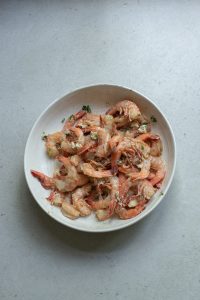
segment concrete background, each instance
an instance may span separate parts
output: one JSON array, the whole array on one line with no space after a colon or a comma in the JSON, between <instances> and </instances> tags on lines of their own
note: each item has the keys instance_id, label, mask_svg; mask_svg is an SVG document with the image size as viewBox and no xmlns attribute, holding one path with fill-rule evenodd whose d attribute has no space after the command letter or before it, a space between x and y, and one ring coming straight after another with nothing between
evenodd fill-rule
<instances>
[{"instance_id":1,"label":"concrete background","mask_svg":"<svg viewBox=\"0 0 200 300\"><path fill-rule=\"evenodd\" d=\"M200 1L103 1L1 1L0 3L0 118L1 122L0 167L0 299L18 299L22 300L43 299L78 299L128 299L147 300L178 299L187 300L200 298L200 202L199 198L200 190L200 133ZM68 229L49 218L39 207L31 196L26 184L23 171L23 157L26 140L33 123L46 106L55 99L76 88L99 83L109 83L123 85L139 91L151 98L164 111L174 130L177 143L177 166L173 183L163 202L146 219L125 230L106 234L86 234Z\"/></svg>"}]
</instances>

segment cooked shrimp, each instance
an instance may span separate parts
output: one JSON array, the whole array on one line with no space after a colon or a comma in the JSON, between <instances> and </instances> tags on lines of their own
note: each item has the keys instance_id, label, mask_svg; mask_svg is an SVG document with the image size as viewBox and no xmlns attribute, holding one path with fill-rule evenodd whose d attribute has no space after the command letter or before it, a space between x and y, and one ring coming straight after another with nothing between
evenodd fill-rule
<instances>
[{"instance_id":1,"label":"cooked shrimp","mask_svg":"<svg viewBox=\"0 0 200 300\"><path fill-rule=\"evenodd\" d=\"M116 174L118 170L118 166L117 164L120 158L123 151L126 152L131 150L135 151L133 153L133 155L136 151L139 156L140 154L140 158L148 158L150 151L150 147L145 143L141 141L131 138L125 137L124 139L123 137L122 143L121 141L113 152L111 156L111 162L113 174Z\"/></svg>"},{"instance_id":2,"label":"cooked shrimp","mask_svg":"<svg viewBox=\"0 0 200 300\"><path fill-rule=\"evenodd\" d=\"M133 180L144 179L148 177L150 170L151 163L150 159L147 159L142 162L141 170L138 172L132 172L128 174L131 178Z\"/></svg>"},{"instance_id":3,"label":"cooked shrimp","mask_svg":"<svg viewBox=\"0 0 200 300\"><path fill-rule=\"evenodd\" d=\"M146 201L141 201L137 206L133 208L127 209L123 207L117 206L116 210L115 208L115 212L119 217L121 219L128 219L132 218L136 216L142 212L144 210Z\"/></svg>"},{"instance_id":4,"label":"cooked shrimp","mask_svg":"<svg viewBox=\"0 0 200 300\"><path fill-rule=\"evenodd\" d=\"M46 189L51 189L55 187L55 183L54 179L46 175L41 172L33 170L31 170L31 174L39 180L42 186Z\"/></svg>"},{"instance_id":5,"label":"cooked shrimp","mask_svg":"<svg viewBox=\"0 0 200 300\"><path fill-rule=\"evenodd\" d=\"M71 219L75 219L79 217L80 215L80 213L74 206L67 202L63 202L61 207L61 211L63 215Z\"/></svg>"},{"instance_id":6,"label":"cooked shrimp","mask_svg":"<svg viewBox=\"0 0 200 300\"><path fill-rule=\"evenodd\" d=\"M66 139L62 141L61 145L60 146L63 151L67 153L72 154L76 153L83 147L85 140L82 130L80 128L76 128L74 127L69 129L68 128L65 132L66 135Z\"/></svg>"},{"instance_id":7,"label":"cooked shrimp","mask_svg":"<svg viewBox=\"0 0 200 300\"><path fill-rule=\"evenodd\" d=\"M68 129L70 129L75 125L76 121L77 121L83 117L85 114L86 116L86 112L82 110L76 113L77 114L72 115L66 120L62 131L64 132Z\"/></svg>"},{"instance_id":8,"label":"cooked shrimp","mask_svg":"<svg viewBox=\"0 0 200 300\"><path fill-rule=\"evenodd\" d=\"M114 120L118 127L124 126L125 125L136 119L137 117L141 115L141 113L139 109L135 103L131 101L127 100L125 100L118 102L118 103L106 112L106 114L112 115L114 116ZM117 116L114 115L118 114L117 115Z\"/></svg>"},{"instance_id":9,"label":"cooked shrimp","mask_svg":"<svg viewBox=\"0 0 200 300\"><path fill-rule=\"evenodd\" d=\"M137 137L136 138L136 139L142 141L151 140L155 141L153 140L158 140L161 138L159 136L151 133L144 133L142 134Z\"/></svg>"},{"instance_id":10,"label":"cooked shrimp","mask_svg":"<svg viewBox=\"0 0 200 300\"><path fill-rule=\"evenodd\" d=\"M138 184L139 193L146 199L148 200L154 195L156 190L155 189L151 183L147 180L140 180Z\"/></svg>"},{"instance_id":11,"label":"cooked shrimp","mask_svg":"<svg viewBox=\"0 0 200 300\"><path fill-rule=\"evenodd\" d=\"M109 115L101 115L100 118L101 124L104 129L110 134L113 134L114 129L115 125L113 116Z\"/></svg>"},{"instance_id":12,"label":"cooked shrimp","mask_svg":"<svg viewBox=\"0 0 200 300\"><path fill-rule=\"evenodd\" d=\"M78 155L72 155L70 158L71 163L76 167L78 167L81 162L82 164L82 160L80 156Z\"/></svg>"},{"instance_id":13,"label":"cooked shrimp","mask_svg":"<svg viewBox=\"0 0 200 300\"><path fill-rule=\"evenodd\" d=\"M81 128L83 129L88 127L97 126L95 127L100 127L100 117L101 116L90 113L86 113L88 114L85 114L83 118L77 122L76 126Z\"/></svg>"},{"instance_id":14,"label":"cooked shrimp","mask_svg":"<svg viewBox=\"0 0 200 300\"><path fill-rule=\"evenodd\" d=\"M159 136L151 133L149 132L147 133L146 133L139 135L136 139L143 141L151 140L149 141L151 141L150 148L150 155L155 156L160 156L162 153L163 148L161 140Z\"/></svg>"},{"instance_id":15,"label":"cooked shrimp","mask_svg":"<svg viewBox=\"0 0 200 300\"><path fill-rule=\"evenodd\" d=\"M115 150L116 146L122 141L122 139L121 135L117 134L119 135L115 135L109 140L109 144L110 148L112 151Z\"/></svg>"},{"instance_id":16,"label":"cooked shrimp","mask_svg":"<svg viewBox=\"0 0 200 300\"><path fill-rule=\"evenodd\" d=\"M108 156L109 154L109 145L110 135L106 130L102 128L98 128L97 132L98 140L98 145L96 149L95 154L97 157L101 157L103 158Z\"/></svg>"},{"instance_id":17,"label":"cooked shrimp","mask_svg":"<svg viewBox=\"0 0 200 300\"><path fill-rule=\"evenodd\" d=\"M112 174L111 170L104 170L98 171L94 169L90 163L83 163L83 165L81 167L83 173L88 176L98 178L111 177L112 175Z\"/></svg>"},{"instance_id":18,"label":"cooked shrimp","mask_svg":"<svg viewBox=\"0 0 200 300\"><path fill-rule=\"evenodd\" d=\"M48 202L49 200L51 204L55 206L61 207L64 200L65 199L64 194L60 193L56 191L51 191L51 192L48 198L47 197Z\"/></svg>"},{"instance_id":19,"label":"cooked shrimp","mask_svg":"<svg viewBox=\"0 0 200 300\"><path fill-rule=\"evenodd\" d=\"M84 175L78 173L76 167L71 163L70 159L62 156L59 156L57 159L61 162L62 162L67 171L67 175L62 177L62 179L55 179L55 184L58 190L62 192L64 192L73 191L76 187L81 186L87 183L89 178Z\"/></svg>"},{"instance_id":20,"label":"cooked shrimp","mask_svg":"<svg viewBox=\"0 0 200 300\"><path fill-rule=\"evenodd\" d=\"M159 140L153 141L151 142L150 155L153 156L160 156L162 154L163 148L162 142L160 138Z\"/></svg>"},{"instance_id":21,"label":"cooked shrimp","mask_svg":"<svg viewBox=\"0 0 200 300\"><path fill-rule=\"evenodd\" d=\"M48 156L52 158L55 158L59 153L59 148L61 144L65 137L64 133L62 132L55 132L57 133L49 134L46 139L46 143L45 143Z\"/></svg>"},{"instance_id":22,"label":"cooked shrimp","mask_svg":"<svg viewBox=\"0 0 200 300\"><path fill-rule=\"evenodd\" d=\"M89 184L86 185L80 188L77 188L73 194L72 195L73 206L79 211L81 216L87 216L91 214L91 210L90 207L84 199L89 193L91 190L91 185Z\"/></svg>"},{"instance_id":23,"label":"cooked shrimp","mask_svg":"<svg viewBox=\"0 0 200 300\"><path fill-rule=\"evenodd\" d=\"M99 201L94 201L92 197L89 197L87 200L87 202L93 210L97 210L104 209L109 207L110 203L111 200L109 196L104 199L98 200Z\"/></svg>"},{"instance_id":24,"label":"cooked shrimp","mask_svg":"<svg viewBox=\"0 0 200 300\"><path fill-rule=\"evenodd\" d=\"M101 210L97 210L96 215L99 221L104 221L110 218L113 214L115 210L117 203L119 203L119 201L121 201L119 194L119 180L117 176L114 176L110 178L111 187L111 200L109 203L109 204L108 208L103 211L100 209Z\"/></svg>"},{"instance_id":25,"label":"cooked shrimp","mask_svg":"<svg viewBox=\"0 0 200 300\"><path fill-rule=\"evenodd\" d=\"M155 177L154 178L150 180L151 184L154 186L160 182L164 177L166 172L165 165L163 161L160 157L151 157L151 168L156 171Z\"/></svg>"}]
</instances>

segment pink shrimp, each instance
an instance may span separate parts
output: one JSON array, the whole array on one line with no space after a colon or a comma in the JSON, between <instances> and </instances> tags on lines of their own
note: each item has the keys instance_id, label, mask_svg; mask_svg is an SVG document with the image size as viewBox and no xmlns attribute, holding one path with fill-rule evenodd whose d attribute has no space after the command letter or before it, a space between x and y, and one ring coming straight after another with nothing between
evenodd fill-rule
<instances>
[{"instance_id":1,"label":"pink shrimp","mask_svg":"<svg viewBox=\"0 0 200 300\"><path fill-rule=\"evenodd\" d=\"M74 128L67 129L65 132L66 136L65 140L63 140L60 146L63 151L69 154L74 154L78 152L83 146L85 142L85 138L81 129L80 128L72 127Z\"/></svg>"},{"instance_id":2,"label":"pink shrimp","mask_svg":"<svg viewBox=\"0 0 200 300\"><path fill-rule=\"evenodd\" d=\"M110 204L111 199L109 198L111 197L106 197L105 199L97 200L99 201L94 201L93 197L91 196L92 197L88 197L86 201L87 201L87 202L93 210L96 210L108 208Z\"/></svg>"},{"instance_id":3,"label":"pink shrimp","mask_svg":"<svg viewBox=\"0 0 200 300\"><path fill-rule=\"evenodd\" d=\"M134 217L141 213L144 210L146 202L144 199L144 201L140 201L138 205L137 206L133 208L127 209L123 207L117 206L115 210L115 212L119 217L121 219L129 219Z\"/></svg>"},{"instance_id":4,"label":"pink shrimp","mask_svg":"<svg viewBox=\"0 0 200 300\"><path fill-rule=\"evenodd\" d=\"M151 141L150 150L150 154L153 156L160 156L162 154L163 148L161 140L159 136L151 133L149 132L147 133L145 133L140 135L135 139L139 140L144 141L150 140Z\"/></svg>"},{"instance_id":5,"label":"pink shrimp","mask_svg":"<svg viewBox=\"0 0 200 300\"><path fill-rule=\"evenodd\" d=\"M99 178L110 177L114 175L112 173L111 170L100 170L98 171L94 169L90 163L83 163L81 167L82 172L86 175L92 177Z\"/></svg>"},{"instance_id":6,"label":"pink shrimp","mask_svg":"<svg viewBox=\"0 0 200 300\"><path fill-rule=\"evenodd\" d=\"M119 160L123 151L125 152L130 151L128 152L133 151L138 153L145 158L148 158L150 152L150 148L147 144L142 141L137 140L132 138L125 137L118 145L111 155L111 162L113 174L116 174L118 170L118 167L117 163Z\"/></svg>"},{"instance_id":7,"label":"pink shrimp","mask_svg":"<svg viewBox=\"0 0 200 300\"><path fill-rule=\"evenodd\" d=\"M150 180L151 184L154 186L160 182L165 176L166 170L165 165L163 161L160 157L151 157L151 168L156 171L155 177Z\"/></svg>"},{"instance_id":8,"label":"pink shrimp","mask_svg":"<svg viewBox=\"0 0 200 300\"><path fill-rule=\"evenodd\" d=\"M140 135L137 137L136 136L136 140L144 141L149 140L158 140L161 138L157 135L153 134L149 132L148 133L144 133Z\"/></svg>"},{"instance_id":9,"label":"pink shrimp","mask_svg":"<svg viewBox=\"0 0 200 300\"><path fill-rule=\"evenodd\" d=\"M89 205L88 204L85 200L84 198L88 195L91 190L91 186L92 185L88 184L81 187L82 188L77 188L72 194L72 198L73 206L79 211L81 216L87 216L91 214L91 210Z\"/></svg>"},{"instance_id":10,"label":"pink shrimp","mask_svg":"<svg viewBox=\"0 0 200 300\"><path fill-rule=\"evenodd\" d=\"M47 153L50 158L55 158L59 153L59 148L62 142L65 138L65 136L63 132L55 132L55 133L47 135L46 141L45 144Z\"/></svg>"},{"instance_id":11,"label":"pink shrimp","mask_svg":"<svg viewBox=\"0 0 200 300\"><path fill-rule=\"evenodd\" d=\"M49 200L51 204L55 206L61 207L65 197L64 198L64 194L58 192L53 190L53 192L52 190L48 198L47 197L48 202Z\"/></svg>"},{"instance_id":12,"label":"pink shrimp","mask_svg":"<svg viewBox=\"0 0 200 300\"><path fill-rule=\"evenodd\" d=\"M57 159L62 163L66 169L67 175L62 177L61 179L55 179L55 184L57 188L60 192L66 192L73 191L76 187L84 185L88 182L88 177L82 174L79 174L76 168L72 163L69 158L62 156L57 157Z\"/></svg>"},{"instance_id":13,"label":"pink shrimp","mask_svg":"<svg viewBox=\"0 0 200 300\"><path fill-rule=\"evenodd\" d=\"M137 117L141 115L140 111L136 104L133 102L129 100L125 100L118 102L116 105L109 109L106 113L107 114L114 116L114 120L117 126L117 127L121 127L127 124L136 119L137 119ZM117 115L117 116L114 115L118 114Z\"/></svg>"},{"instance_id":14,"label":"pink shrimp","mask_svg":"<svg viewBox=\"0 0 200 300\"><path fill-rule=\"evenodd\" d=\"M39 180L42 186L46 189L53 189L55 187L55 183L54 179L46 175L41 172L33 170L31 170L31 174Z\"/></svg>"},{"instance_id":15,"label":"pink shrimp","mask_svg":"<svg viewBox=\"0 0 200 300\"><path fill-rule=\"evenodd\" d=\"M67 129L71 129L79 119L83 118L84 115L86 115L86 111L80 110L82 111L80 111L73 115L66 120L62 130L64 133Z\"/></svg>"}]
</instances>

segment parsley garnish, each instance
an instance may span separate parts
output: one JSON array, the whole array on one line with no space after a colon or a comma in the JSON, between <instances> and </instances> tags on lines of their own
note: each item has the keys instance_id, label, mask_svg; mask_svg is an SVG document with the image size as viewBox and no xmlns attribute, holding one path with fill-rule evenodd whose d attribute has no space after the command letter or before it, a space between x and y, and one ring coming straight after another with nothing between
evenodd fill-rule
<instances>
[{"instance_id":1,"label":"parsley garnish","mask_svg":"<svg viewBox=\"0 0 200 300\"><path fill-rule=\"evenodd\" d=\"M83 105L82 110L87 111L89 113L91 113L91 109L89 105Z\"/></svg>"},{"instance_id":2,"label":"parsley garnish","mask_svg":"<svg viewBox=\"0 0 200 300\"><path fill-rule=\"evenodd\" d=\"M41 138L43 141L46 141L47 137L47 133L46 135L45 132L43 132Z\"/></svg>"},{"instance_id":3,"label":"parsley garnish","mask_svg":"<svg viewBox=\"0 0 200 300\"><path fill-rule=\"evenodd\" d=\"M153 116L151 116L151 121L155 123L157 122L157 119Z\"/></svg>"},{"instance_id":4,"label":"parsley garnish","mask_svg":"<svg viewBox=\"0 0 200 300\"><path fill-rule=\"evenodd\" d=\"M71 121L74 117L73 113L72 115L67 119Z\"/></svg>"},{"instance_id":5,"label":"parsley garnish","mask_svg":"<svg viewBox=\"0 0 200 300\"><path fill-rule=\"evenodd\" d=\"M97 132L92 132L91 131L90 136L92 140L97 140L98 138Z\"/></svg>"},{"instance_id":6,"label":"parsley garnish","mask_svg":"<svg viewBox=\"0 0 200 300\"><path fill-rule=\"evenodd\" d=\"M61 121L61 123L64 123L65 119L64 117Z\"/></svg>"},{"instance_id":7,"label":"parsley garnish","mask_svg":"<svg viewBox=\"0 0 200 300\"><path fill-rule=\"evenodd\" d=\"M159 194L162 196L165 194L162 192Z\"/></svg>"}]
</instances>

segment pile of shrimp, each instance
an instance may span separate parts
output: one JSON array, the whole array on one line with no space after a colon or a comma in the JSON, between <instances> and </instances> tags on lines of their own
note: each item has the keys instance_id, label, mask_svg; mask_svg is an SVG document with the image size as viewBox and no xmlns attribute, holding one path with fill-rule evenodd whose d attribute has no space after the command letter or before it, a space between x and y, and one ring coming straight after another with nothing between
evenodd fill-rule
<instances>
[{"instance_id":1,"label":"pile of shrimp","mask_svg":"<svg viewBox=\"0 0 200 300\"><path fill-rule=\"evenodd\" d=\"M129 100L122 100L112 107L104 114L99 115L91 113L89 106L84 106L82 110L73 115L66 120L61 131L49 134L45 138L45 144L47 155L58 162L53 175L50 177L38 171L31 170L32 175L37 178L45 189L51 190L50 194L47 200L53 205L60 207L63 215L71 219L87 216L94 212L99 221L103 221L115 216L121 219L129 219L135 217L144 210L148 202L157 190L160 188L166 172L165 164L161 157L163 148L161 139L158 135L151 132L152 124L141 112L137 105L133 102Z\"/></svg>"}]
</instances>

